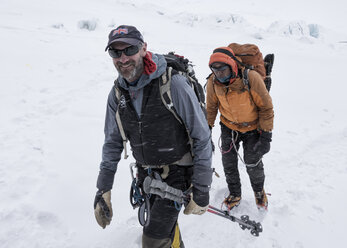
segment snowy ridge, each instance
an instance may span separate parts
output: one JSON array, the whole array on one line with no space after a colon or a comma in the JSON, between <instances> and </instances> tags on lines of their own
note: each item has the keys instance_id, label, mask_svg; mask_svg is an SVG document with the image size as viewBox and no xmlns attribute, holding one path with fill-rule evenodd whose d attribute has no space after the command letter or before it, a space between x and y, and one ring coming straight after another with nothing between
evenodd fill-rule
<instances>
[{"instance_id":1,"label":"snowy ridge","mask_svg":"<svg viewBox=\"0 0 347 248\"><path fill-rule=\"evenodd\" d=\"M208 214L201 216L181 216L179 221L186 247L309 247L343 247L347 240L343 233L346 207L347 149L347 106L344 102L347 87L344 78L347 36L344 25L347 21L343 11L346 7L345 1L335 0L327 3L310 0L286 3L268 0L260 2L248 1L169 0L160 2L147 0L131 0L127 1L105 0L44 1L4 0L0 12L0 32L2 39L0 53L0 248L38 247L75 248L141 247L141 230L137 220L137 211L133 211L128 201L130 184L129 165L133 158L121 161L116 175L112 199L115 214L111 225L103 231L95 222L92 206L96 189L95 185L103 140L103 125L107 95L117 74L104 48L111 28L121 24L134 24L142 31L151 52L164 53L173 50L191 59L195 65L197 77L202 85L210 72L207 65L210 54L215 47L234 42L258 44L263 54L272 53L276 55L271 93L275 109L275 126L271 152L264 159L266 177L265 188L269 194L269 210L266 214L256 209L248 177L243 164L239 165L243 192L241 205L232 212L237 216L247 214L252 219L263 222L264 231L257 239L234 223ZM218 148L212 161L222 178L214 178L211 193L211 203L218 208L227 190ZM220 132L217 119L212 139L217 145Z\"/></svg>"}]
</instances>

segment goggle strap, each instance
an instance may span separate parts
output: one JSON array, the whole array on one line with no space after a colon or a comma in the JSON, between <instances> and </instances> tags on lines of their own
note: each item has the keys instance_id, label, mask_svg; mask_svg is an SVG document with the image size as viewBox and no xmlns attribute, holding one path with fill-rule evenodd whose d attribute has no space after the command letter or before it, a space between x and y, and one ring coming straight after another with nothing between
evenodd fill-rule
<instances>
[{"instance_id":1,"label":"goggle strap","mask_svg":"<svg viewBox=\"0 0 347 248\"><path fill-rule=\"evenodd\" d=\"M242 66L246 66L245 64L240 61L229 51L225 49L219 48L216 49L212 52L215 53L223 53L229 56Z\"/></svg>"}]
</instances>

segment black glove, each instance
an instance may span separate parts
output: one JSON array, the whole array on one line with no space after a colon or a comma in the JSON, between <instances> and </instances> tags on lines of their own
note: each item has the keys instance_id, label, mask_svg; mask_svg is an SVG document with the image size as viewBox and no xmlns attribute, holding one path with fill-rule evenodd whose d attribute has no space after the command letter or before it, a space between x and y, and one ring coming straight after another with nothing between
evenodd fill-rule
<instances>
[{"instance_id":1,"label":"black glove","mask_svg":"<svg viewBox=\"0 0 347 248\"><path fill-rule=\"evenodd\" d=\"M272 140L272 134L271 132L261 131L259 138L259 139L256 143L253 148L254 152L260 156L262 156L270 151L270 143Z\"/></svg>"}]
</instances>

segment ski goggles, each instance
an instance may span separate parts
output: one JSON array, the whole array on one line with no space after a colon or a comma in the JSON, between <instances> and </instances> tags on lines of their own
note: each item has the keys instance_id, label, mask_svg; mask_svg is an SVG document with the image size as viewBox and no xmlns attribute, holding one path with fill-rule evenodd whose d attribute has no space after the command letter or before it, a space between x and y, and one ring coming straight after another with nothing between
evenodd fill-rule
<instances>
[{"instance_id":1,"label":"ski goggles","mask_svg":"<svg viewBox=\"0 0 347 248\"><path fill-rule=\"evenodd\" d=\"M121 50L115 49L108 49L108 51L109 55L113 58L120 58L123 52L126 56L132 56L138 53L140 48L140 45L137 46L130 46L126 48Z\"/></svg>"},{"instance_id":2,"label":"ski goggles","mask_svg":"<svg viewBox=\"0 0 347 248\"><path fill-rule=\"evenodd\" d=\"M228 66L229 65L223 65L225 66L217 67L211 67L213 66L210 67L211 69L214 73L226 70Z\"/></svg>"}]
</instances>

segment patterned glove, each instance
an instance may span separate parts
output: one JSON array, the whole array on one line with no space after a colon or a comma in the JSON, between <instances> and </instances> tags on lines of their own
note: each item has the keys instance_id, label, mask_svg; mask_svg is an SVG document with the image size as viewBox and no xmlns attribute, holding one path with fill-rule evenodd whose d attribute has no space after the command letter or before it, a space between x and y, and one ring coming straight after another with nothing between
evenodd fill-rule
<instances>
[{"instance_id":1,"label":"patterned glove","mask_svg":"<svg viewBox=\"0 0 347 248\"><path fill-rule=\"evenodd\" d=\"M94 213L98 224L99 224L104 230L107 225L109 225L112 219L113 214L111 200L111 191L108 191L104 193L103 192L99 190L96 194L95 200L94 203Z\"/></svg>"}]
</instances>

